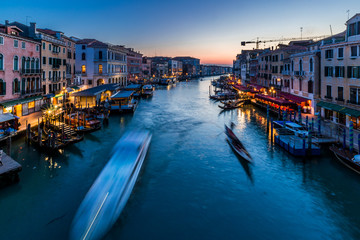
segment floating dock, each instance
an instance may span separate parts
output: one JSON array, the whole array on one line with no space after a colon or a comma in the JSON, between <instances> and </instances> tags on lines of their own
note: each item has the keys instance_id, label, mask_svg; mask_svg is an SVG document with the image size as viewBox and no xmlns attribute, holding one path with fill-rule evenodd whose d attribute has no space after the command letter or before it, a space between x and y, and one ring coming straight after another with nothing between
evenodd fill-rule
<instances>
[{"instance_id":1,"label":"floating dock","mask_svg":"<svg viewBox=\"0 0 360 240\"><path fill-rule=\"evenodd\" d=\"M275 143L282 147L283 148L291 154L295 156L317 156L321 155L320 146L314 143L309 144L307 140L308 139L297 137L299 136L291 135L275 135Z\"/></svg>"},{"instance_id":2,"label":"floating dock","mask_svg":"<svg viewBox=\"0 0 360 240\"><path fill-rule=\"evenodd\" d=\"M9 156L3 152L0 159L1 163L0 164L0 185L6 185L19 180L18 173L22 170L22 166L17 162L14 160Z\"/></svg>"}]
</instances>

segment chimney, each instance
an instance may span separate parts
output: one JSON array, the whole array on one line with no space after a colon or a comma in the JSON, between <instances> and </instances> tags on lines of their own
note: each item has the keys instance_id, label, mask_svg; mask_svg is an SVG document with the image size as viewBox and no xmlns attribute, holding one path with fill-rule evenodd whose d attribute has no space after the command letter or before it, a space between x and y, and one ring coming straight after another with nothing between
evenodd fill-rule
<instances>
[{"instance_id":1,"label":"chimney","mask_svg":"<svg viewBox=\"0 0 360 240\"><path fill-rule=\"evenodd\" d=\"M28 33L30 38L35 38L36 34L36 23L34 22L30 22L29 32Z\"/></svg>"},{"instance_id":2,"label":"chimney","mask_svg":"<svg viewBox=\"0 0 360 240\"><path fill-rule=\"evenodd\" d=\"M5 26L8 26L9 24L9 20L5 20Z\"/></svg>"}]
</instances>

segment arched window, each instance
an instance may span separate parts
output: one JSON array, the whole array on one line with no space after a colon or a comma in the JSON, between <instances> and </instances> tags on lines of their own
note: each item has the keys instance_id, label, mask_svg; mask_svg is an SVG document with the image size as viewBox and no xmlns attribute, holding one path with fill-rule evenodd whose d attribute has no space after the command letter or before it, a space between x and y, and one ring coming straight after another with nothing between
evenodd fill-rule
<instances>
[{"instance_id":1,"label":"arched window","mask_svg":"<svg viewBox=\"0 0 360 240\"><path fill-rule=\"evenodd\" d=\"M102 59L103 57L103 52L101 51L99 51L99 59Z\"/></svg>"},{"instance_id":2,"label":"arched window","mask_svg":"<svg viewBox=\"0 0 360 240\"><path fill-rule=\"evenodd\" d=\"M311 57L309 66L310 72L313 72L313 60Z\"/></svg>"},{"instance_id":3,"label":"arched window","mask_svg":"<svg viewBox=\"0 0 360 240\"><path fill-rule=\"evenodd\" d=\"M300 58L299 63L299 71L303 71L302 60Z\"/></svg>"},{"instance_id":4,"label":"arched window","mask_svg":"<svg viewBox=\"0 0 360 240\"><path fill-rule=\"evenodd\" d=\"M33 57L31 60L31 68L32 70L35 69L35 60Z\"/></svg>"},{"instance_id":5,"label":"arched window","mask_svg":"<svg viewBox=\"0 0 360 240\"><path fill-rule=\"evenodd\" d=\"M19 93L20 91L20 83L18 79L16 77L13 82L13 93Z\"/></svg>"},{"instance_id":6,"label":"arched window","mask_svg":"<svg viewBox=\"0 0 360 240\"><path fill-rule=\"evenodd\" d=\"M313 93L313 82L314 81L310 80L308 82L308 93Z\"/></svg>"},{"instance_id":7,"label":"arched window","mask_svg":"<svg viewBox=\"0 0 360 240\"><path fill-rule=\"evenodd\" d=\"M35 69L39 70L40 68L40 60L37 58L35 61Z\"/></svg>"},{"instance_id":8,"label":"arched window","mask_svg":"<svg viewBox=\"0 0 360 240\"><path fill-rule=\"evenodd\" d=\"M19 69L19 61L18 56L14 56L13 63L13 70L18 71Z\"/></svg>"},{"instance_id":9,"label":"arched window","mask_svg":"<svg viewBox=\"0 0 360 240\"><path fill-rule=\"evenodd\" d=\"M26 61L25 57L22 57L22 61L21 66L24 71L26 68Z\"/></svg>"},{"instance_id":10,"label":"arched window","mask_svg":"<svg viewBox=\"0 0 360 240\"><path fill-rule=\"evenodd\" d=\"M84 53L82 53L82 60L86 60L86 54Z\"/></svg>"},{"instance_id":11,"label":"arched window","mask_svg":"<svg viewBox=\"0 0 360 240\"><path fill-rule=\"evenodd\" d=\"M26 87L26 82L25 78L22 78L21 83L21 90L24 94L25 93Z\"/></svg>"},{"instance_id":12,"label":"arched window","mask_svg":"<svg viewBox=\"0 0 360 240\"><path fill-rule=\"evenodd\" d=\"M0 95L6 95L6 84L1 78L0 81Z\"/></svg>"},{"instance_id":13,"label":"arched window","mask_svg":"<svg viewBox=\"0 0 360 240\"><path fill-rule=\"evenodd\" d=\"M27 58L26 61L26 69L30 69L30 58Z\"/></svg>"},{"instance_id":14,"label":"arched window","mask_svg":"<svg viewBox=\"0 0 360 240\"><path fill-rule=\"evenodd\" d=\"M98 68L99 74L102 74L103 72L103 68L102 64L99 64Z\"/></svg>"},{"instance_id":15,"label":"arched window","mask_svg":"<svg viewBox=\"0 0 360 240\"><path fill-rule=\"evenodd\" d=\"M299 79L299 91L302 91L302 81L303 80Z\"/></svg>"},{"instance_id":16,"label":"arched window","mask_svg":"<svg viewBox=\"0 0 360 240\"><path fill-rule=\"evenodd\" d=\"M86 66L84 65L83 64L81 69L82 73L86 73Z\"/></svg>"},{"instance_id":17,"label":"arched window","mask_svg":"<svg viewBox=\"0 0 360 240\"><path fill-rule=\"evenodd\" d=\"M292 60L291 65L291 71L294 71L294 62Z\"/></svg>"},{"instance_id":18,"label":"arched window","mask_svg":"<svg viewBox=\"0 0 360 240\"><path fill-rule=\"evenodd\" d=\"M0 54L0 70L4 70L4 66L3 68L4 63L4 59L2 54Z\"/></svg>"}]
</instances>

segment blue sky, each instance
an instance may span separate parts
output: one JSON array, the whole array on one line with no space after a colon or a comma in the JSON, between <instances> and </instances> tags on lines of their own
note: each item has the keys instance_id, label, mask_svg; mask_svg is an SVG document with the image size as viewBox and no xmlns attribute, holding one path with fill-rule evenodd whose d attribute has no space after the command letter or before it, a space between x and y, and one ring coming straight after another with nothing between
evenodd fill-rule
<instances>
[{"instance_id":1,"label":"blue sky","mask_svg":"<svg viewBox=\"0 0 360 240\"><path fill-rule=\"evenodd\" d=\"M0 20L2 24L6 20L24 22L36 21L38 27L62 31L67 35L82 38L95 38L99 40L116 44L122 44L136 49L149 56L158 55L169 56L188 55L200 58L202 63L231 64L237 53L244 49L252 49L256 45L240 46L241 41L255 40L258 36L261 39L276 39L290 37L300 37L300 27L303 27L303 36L330 35L330 24L334 34L344 30L347 17L346 11L350 9L350 17L360 11L360 5L359 0L336 1L332 0L273 1L263 0L254 1L234 0L185 0L181 1L147 0L121 1L110 0L104 1L71 1L67 0L59 1L28 1L18 0L2 2L0 10ZM268 47L269 45L263 45L259 47Z\"/></svg>"}]
</instances>

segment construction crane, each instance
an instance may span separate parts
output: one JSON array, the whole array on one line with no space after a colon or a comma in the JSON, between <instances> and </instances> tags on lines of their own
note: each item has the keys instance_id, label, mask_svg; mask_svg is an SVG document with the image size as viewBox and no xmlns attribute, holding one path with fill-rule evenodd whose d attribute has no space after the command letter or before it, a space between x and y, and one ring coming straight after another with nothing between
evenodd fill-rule
<instances>
[{"instance_id":1,"label":"construction crane","mask_svg":"<svg viewBox=\"0 0 360 240\"><path fill-rule=\"evenodd\" d=\"M307 37L304 39L303 37L297 38L285 38L277 39L263 40L259 40L259 38L258 37L256 41L243 41L241 42L241 46L245 46L247 44L251 44L255 43L256 45L256 49L259 49L259 44L262 43L276 42L287 41L304 40L322 39L323 38L329 37L329 35L324 35L322 36L317 36Z\"/></svg>"}]
</instances>

